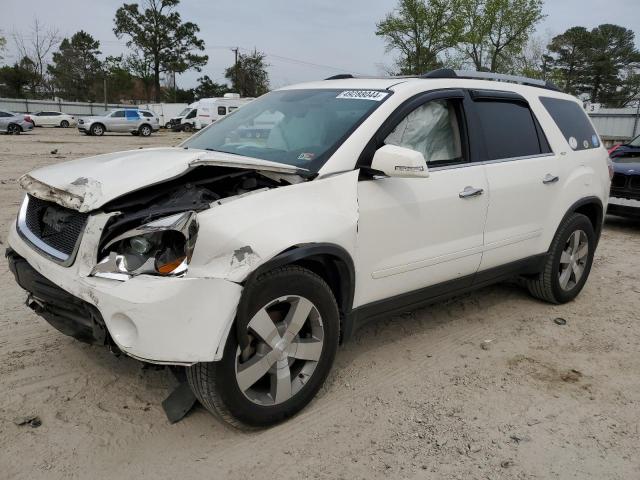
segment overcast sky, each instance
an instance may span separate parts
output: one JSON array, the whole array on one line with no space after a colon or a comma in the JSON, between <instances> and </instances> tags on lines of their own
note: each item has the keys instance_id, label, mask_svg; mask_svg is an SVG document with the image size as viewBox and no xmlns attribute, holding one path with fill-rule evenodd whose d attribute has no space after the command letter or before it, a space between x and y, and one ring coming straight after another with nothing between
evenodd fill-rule
<instances>
[{"instance_id":1,"label":"overcast sky","mask_svg":"<svg viewBox=\"0 0 640 480\"><path fill-rule=\"evenodd\" d=\"M393 54L385 53L384 42L375 35L375 23L396 5L396 0L285 0L182 0L179 10L183 19L195 22L201 27L200 35L205 41L210 63L202 70L217 82L224 82L224 69L233 62L234 55L230 48L236 46L245 52L255 47L267 53L272 87L322 78L338 73L380 74L382 65L393 65ZM14 31L28 32L35 16L47 25L58 29L63 36L69 36L82 28L101 42L101 49L104 54L117 55L127 50L123 40L117 40L112 31L114 13L123 0L30 0L26 1L0 0L0 28L7 37ZM548 16L540 25L536 35L546 39L576 25L592 28L603 23L615 23L634 30L636 34L636 43L640 45L640 0L546 0L544 12ZM189 72L177 78L180 87L192 87L202 73ZM8 37L9 61L15 61L14 43Z\"/></svg>"}]
</instances>

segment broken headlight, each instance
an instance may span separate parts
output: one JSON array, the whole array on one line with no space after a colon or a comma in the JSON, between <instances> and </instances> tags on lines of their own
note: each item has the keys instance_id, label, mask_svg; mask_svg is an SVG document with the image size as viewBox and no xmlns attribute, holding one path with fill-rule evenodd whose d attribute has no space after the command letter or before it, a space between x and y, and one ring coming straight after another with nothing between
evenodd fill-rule
<instances>
[{"instance_id":1,"label":"broken headlight","mask_svg":"<svg viewBox=\"0 0 640 480\"><path fill-rule=\"evenodd\" d=\"M114 238L103 247L99 256L100 260L91 272L92 276L121 280L125 280L135 275L146 274L165 276L175 276L185 273L192 256L197 236L198 226L196 218L196 213L191 211L174 215L147 223Z\"/></svg>"}]
</instances>

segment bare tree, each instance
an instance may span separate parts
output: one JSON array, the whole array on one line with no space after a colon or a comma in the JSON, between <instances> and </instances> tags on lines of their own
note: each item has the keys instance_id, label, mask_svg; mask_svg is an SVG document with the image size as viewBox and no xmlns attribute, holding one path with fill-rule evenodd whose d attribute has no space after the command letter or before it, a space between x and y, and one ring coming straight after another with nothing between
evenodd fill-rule
<instances>
[{"instance_id":1,"label":"bare tree","mask_svg":"<svg viewBox=\"0 0 640 480\"><path fill-rule=\"evenodd\" d=\"M60 42L59 30L55 28L49 28L35 16L33 22L28 32L13 32L12 36L20 59L28 59L30 64L32 64L37 80L37 84L32 86L33 90L46 85L45 79L47 63L50 55Z\"/></svg>"}]
</instances>

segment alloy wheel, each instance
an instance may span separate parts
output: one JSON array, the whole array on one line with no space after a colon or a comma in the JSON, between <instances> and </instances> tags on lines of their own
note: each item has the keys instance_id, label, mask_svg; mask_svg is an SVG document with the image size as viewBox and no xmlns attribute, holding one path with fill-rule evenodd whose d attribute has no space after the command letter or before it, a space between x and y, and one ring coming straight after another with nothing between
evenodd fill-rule
<instances>
[{"instance_id":1,"label":"alloy wheel","mask_svg":"<svg viewBox=\"0 0 640 480\"><path fill-rule=\"evenodd\" d=\"M313 374L322 353L324 338L324 331L322 319L316 306L309 300L301 296L289 295L277 299L264 306L253 316L248 324L249 344L244 350L238 349L236 356L236 380L239 388L248 399L257 405L270 406L285 402L301 390Z\"/></svg>"},{"instance_id":2,"label":"alloy wheel","mask_svg":"<svg viewBox=\"0 0 640 480\"><path fill-rule=\"evenodd\" d=\"M559 283L561 288L566 291L570 291L580 282L585 270L589 253L589 244L587 234L582 230L576 230L569 237L561 254L559 269Z\"/></svg>"}]
</instances>

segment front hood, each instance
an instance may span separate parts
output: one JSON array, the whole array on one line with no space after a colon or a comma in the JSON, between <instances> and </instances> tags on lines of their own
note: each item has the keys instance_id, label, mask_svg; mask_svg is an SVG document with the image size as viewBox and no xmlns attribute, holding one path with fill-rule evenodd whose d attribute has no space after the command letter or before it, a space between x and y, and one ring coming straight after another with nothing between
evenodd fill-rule
<instances>
[{"instance_id":1,"label":"front hood","mask_svg":"<svg viewBox=\"0 0 640 480\"><path fill-rule=\"evenodd\" d=\"M623 174L628 175L640 175L640 157L636 156L637 157L621 157L613 158L612 160L614 172Z\"/></svg>"},{"instance_id":2,"label":"front hood","mask_svg":"<svg viewBox=\"0 0 640 480\"><path fill-rule=\"evenodd\" d=\"M191 168L205 165L257 170L291 174L301 173L305 170L279 163L231 154L194 149L174 148L152 148L113 153L80 159L49 166L35 170L21 177L18 181L24 190L35 197L54 202L62 206L83 212L88 212L99 208L108 202L123 195L179 176Z\"/></svg>"},{"instance_id":3,"label":"front hood","mask_svg":"<svg viewBox=\"0 0 640 480\"><path fill-rule=\"evenodd\" d=\"M85 122L85 123L92 122L93 122L100 119L104 119L106 117L91 116L87 116L85 117L81 117L77 120L81 120Z\"/></svg>"}]
</instances>

